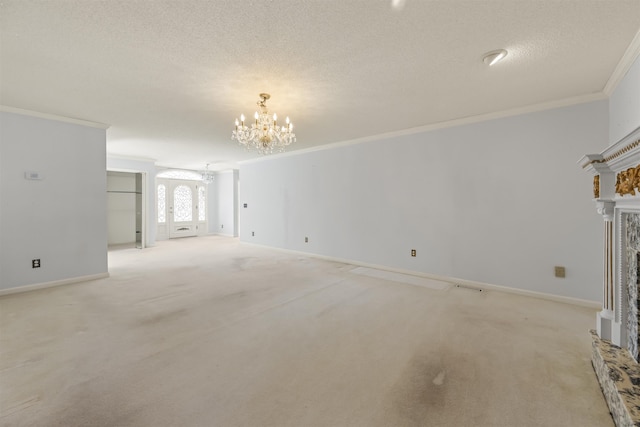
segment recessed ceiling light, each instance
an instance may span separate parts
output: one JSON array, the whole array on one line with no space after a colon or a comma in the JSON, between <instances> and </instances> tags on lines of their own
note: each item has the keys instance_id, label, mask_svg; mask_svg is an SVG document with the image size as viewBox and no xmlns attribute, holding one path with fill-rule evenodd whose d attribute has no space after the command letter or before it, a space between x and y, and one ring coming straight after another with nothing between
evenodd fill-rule
<instances>
[{"instance_id":1,"label":"recessed ceiling light","mask_svg":"<svg viewBox=\"0 0 640 427\"><path fill-rule=\"evenodd\" d=\"M392 0L392 8L396 10L400 10L404 9L405 4L405 0Z\"/></svg>"},{"instance_id":2,"label":"recessed ceiling light","mask_svg":"<svg viewBox=\"0 0 640 427\"><path fill-rule=\"evenodd\" d=\"M503 59L507 56L507 51L503 49L499 49L499 50L492 51L485 54L483 60L484 63L490 66L494 65Z\"/></svg>"}]
</instances>

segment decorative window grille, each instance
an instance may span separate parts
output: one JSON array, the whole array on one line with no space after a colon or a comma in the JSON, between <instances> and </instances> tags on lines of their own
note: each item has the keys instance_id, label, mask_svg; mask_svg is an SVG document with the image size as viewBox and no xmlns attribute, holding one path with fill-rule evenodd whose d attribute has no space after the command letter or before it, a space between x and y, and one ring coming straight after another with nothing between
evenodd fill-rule
<instances>
[{"instance_id":1,"label":"decorative window grille","mask_svg":"<svg viewBox=\"0 0 640 427\"><path fill-rule=\"evenodd\" d=\"M158 223L166 223L166 188L164 184L159 184L157 188L157 212L158 218L157 216Z\"/></svg>"},{"instance_id":2,"label":"decorative window grille","mask_svg":"<svg viewBox=\"0 0 640 427\"><path fill-rule=\"evenodd\" d=\"M193 221L193 197L191 188L186 185L179 185L174 190L173 198L174 206L174 222L178 222Z\"/></svg>"},{"instance_id":3,"label":"decorative window grille","mask_svg":"<svg viewBox=\"0 0 640 427\"><path fill-rule=\"evenodd\" d=\"M201 221L205 221L206 219L206 187L201 185L198 189L198 220Z\"/></svg>"}]
</instances>

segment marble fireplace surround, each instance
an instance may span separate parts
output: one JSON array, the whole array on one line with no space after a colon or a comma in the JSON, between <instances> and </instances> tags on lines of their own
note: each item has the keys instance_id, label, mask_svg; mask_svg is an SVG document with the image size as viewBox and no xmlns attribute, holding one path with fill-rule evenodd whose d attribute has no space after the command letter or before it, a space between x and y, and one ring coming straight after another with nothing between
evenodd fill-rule
<instances>
[{"instance_id":1,"label":"marble fireplace surround","mask_svg":"<svg viewBox=\"0 0 640 427\"><path fill-rule=\"evenodd\" d=\"M592 364L616 426L640 426L640 318L640 126L626 137L598 154L586 155L580 162L582 167L594 176L594 200L598 213L602 215L604 223L603 244L602 309L596 316L596 330L592 332Z\"/></svg>"}]
</instances>

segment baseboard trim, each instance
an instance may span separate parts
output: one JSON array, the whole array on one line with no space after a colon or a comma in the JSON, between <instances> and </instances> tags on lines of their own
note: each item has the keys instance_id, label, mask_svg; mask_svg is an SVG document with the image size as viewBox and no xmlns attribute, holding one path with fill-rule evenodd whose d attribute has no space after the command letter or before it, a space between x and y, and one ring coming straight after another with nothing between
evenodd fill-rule
<instances>
[{"instance_id":1,"label":"baseboard trim","mask_svg":"<svg viewBox=\"0 0 640 427\"><path fill-rule=\"evenodd\" d=\"M71 278L35 284L21 286L0 290L0 297L13 294L27 292L70 284L87 281L96 280L109 277L109 272L105 273L102 273Z\"/></svg>"},{"instance_id":2,"label":"baseboard trim","mask_svg":"<svg viewBox=\"0 0 640 427\"><path fill-rule=\"evenodd\" d=\"M367 263L355 260L328 256L312 253L293 250L246 242L240 243L280 251L287 253L311 257L336 262L371 268L441 281L455 285L460 284L470 287L520 295L530 297L557 302L580 306L598 310L602 308L602 304L600 302L571 297L557 295L486 283L426 273L382 265Z\"/></svg>"},{"instance_id":3,"label":"baseboard trim","mask_svg":"<svg viewBox=\"0 0 640 427\"><path fill-rule=\"evenodd\" d=\"M600 302L594 301L571 297L557 295L534 291L527 290L516 288L473 281L462 279L449 278L445 280L455 284L460 284L473 287L520 295L574 305L581 306L598 310L602 309L602 305Z\"/></svg>"},{"instance_id":4,"label":"baseboard trim","mask_svg":"<svg viewBox=\"0 0 640 427\"><path fill-rule=\"evenodd\" d=\"M238 237L232 234L222 233L214 232L212 233L208 233L208 235L216 236L231 237L231 238Z\"/></svg>"}]
</instances>

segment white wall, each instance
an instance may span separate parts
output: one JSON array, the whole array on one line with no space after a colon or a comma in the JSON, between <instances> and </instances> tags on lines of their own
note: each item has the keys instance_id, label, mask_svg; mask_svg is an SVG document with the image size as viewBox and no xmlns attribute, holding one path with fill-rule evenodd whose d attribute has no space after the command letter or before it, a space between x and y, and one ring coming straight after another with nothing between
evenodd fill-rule
<instances>
[{"instance_id":1,"label":"white wall","mask_svg":"<svg viewBox=\"0 0 640 427\"><path fill-rule=\"evenodd\" d=\"M107 273L106 173L105 166L106 132L100 129L0 111L0 290L26 285L33 285ZM44 176L42 180L25 180L25 171L34 171ZM41 259L41 267L33 269L31 263L36 258Z\"/></svg>"},{"instance_id":2,"label":"white wall","mask_svg":"<svg viewBox=\"0 0 640 427\"><path fill-rule=\"evenodd\" d=\"M595 301L601 299L601 221L592 204L592 182L575 163L584 153L597 152L608 137L608 101L591 103L352 145L249 162L241 166L240 237L243 241L419 272ZM566 266L566 279L554 278L554 265ZM410 257L410 249L417 249L417 258Z\"/></svg>"},{"instance_id":3,"label":"white wall","mask_svg":"<svg viewBox=\"0 0 640 427\"><path fill-rule=\"evenodd\" d=\"M640 55L632 65L621 82L617 86L610 98L609 110L610 126L609 144L613 144L621 140L637 128L640 124Z\"/></svg>"},{"instance_id":4,"label":"white wall","mask_svg":"<svg viewBox=\"0 0 640 427\"><path fill-rule=\"evenodd\" d=\"M209 184L209 201L208 205L209 209L209 233L238 237L238 170L232 170L230 171L218 172L213 183Z\"/></svg>"},{"instance_id":5,"label":"white wall","mask_svg":"<svg viewBox=\"0 0 640 427\"><path fill-rule=\"evenodd\" d=\"M111 171L132 172L136 172L143 173L143 180L147 190L147 194L143 198L143 203L146 198L146 239L145 246L149 247L154 245L156 240L157 225L156 202L156 194L155 179L157 171L154 161L150 161L128 159L113 157L107 157L107 170Z\"/></svg>"},{"instance_id":6,"label":"white wall","mask_svg":"<svg viewBox=\"0 0 640 427\"><path fill-rule=\"evenodd\" d=\"M107 212L108 234L108 244L113 245L131 243L135 243L136 239L136 175L132 173L118 172L107 172Z\"/></svg>"}]
</instances>

